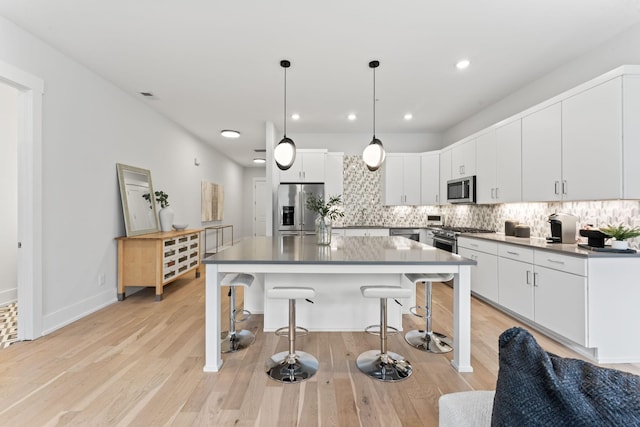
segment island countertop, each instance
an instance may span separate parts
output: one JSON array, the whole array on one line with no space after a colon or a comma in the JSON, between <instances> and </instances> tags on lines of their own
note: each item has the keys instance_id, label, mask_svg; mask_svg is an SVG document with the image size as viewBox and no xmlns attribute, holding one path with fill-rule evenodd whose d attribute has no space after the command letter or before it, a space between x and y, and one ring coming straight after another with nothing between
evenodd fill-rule
<instances>
[{"instance_id":1,"label":"island countertop","mask_svg":"<svg viewBox=\"0 0 640 427\"><path fill-rule=\"evenodd\" d=\"M205 258L203 264L241 264L249 262L255 264L280 264L285 263L308 264L390 265L416 264L421 265L475 265L476 261L402 237L388 236L372 237L354 236L333 236L331 245L317 245L315 236L302 236L260 237L245 239L221 252Z\"/></svg>"},{"instance_id":2,"label":"island countertop","mask_svg":"<svg viewBox=\"0 0 640 427\"><path fill-rule=\"evenodd\" d=\"M281 324L288 310L277 305L281 300L268 300L265 296L269 288L277 286L309 286L317 290L313 310L322 310L323 315L311 315L312 308L304 306L298 308L297 316L306 319L309 329L316 331L353 331L362 330L379 319L379 303L362 297L360 288L363 284L386 285L415 288L404 276L409 273L449 273L453 275L453 353L452 366L460 372L471 372L470 294L471 268L477 262L403 237L393 236L333 236L331 245L317 245L316 236L302 236L248 237L218 253L207 257L202 261L206 268L206 286L205 321L206 325L205 372L217 372L223 365L220 349L221 314L221 296L219 287L225 274L242 272L254 274L257 278L249 296L245 293L245 303L251 303L251 297L259 296L263 307L264 329L269 331ZM388 313L389 323L402 331L402 311L395 306Z\"/></svg>"}]
</instances>

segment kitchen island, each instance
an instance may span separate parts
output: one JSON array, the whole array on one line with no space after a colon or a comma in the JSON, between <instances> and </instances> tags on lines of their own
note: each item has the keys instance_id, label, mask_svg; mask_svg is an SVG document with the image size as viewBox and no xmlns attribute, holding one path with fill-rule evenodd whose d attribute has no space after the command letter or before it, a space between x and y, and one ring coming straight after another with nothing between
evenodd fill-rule
<instances>
[{"instance_id":1,"label":"kitchen island","mask_svg":"<svg viewBox=\"0 0 640 427\"><path fill-rule=\"evenodd\" d=\"M315 236L249 237L220 253L207 257L203 261L206 267L206 325L205 372L216 372L223 366L220 350L221 310L220 282L226 273L251 273L259 276L264 286L264 292L271 287L287 285L310 286L316 289L313 309L305 312L303 303L298 304L298 322L312 331L363 330L365 326L379 321L378 305L360 296L360 286L378 284L413 286L403 276L407 273L454 273L454 334L453 338L454 350L452 365L460 372L471 372L470 355L470 269L475 261L401 237L334 237L331 246L317 245ZM286 323L287 310L282 301L264 301L265 330L272 330ZM395 309L390 315L389 325L401 326L401 310Z\"/></svg>"}]
</instances>

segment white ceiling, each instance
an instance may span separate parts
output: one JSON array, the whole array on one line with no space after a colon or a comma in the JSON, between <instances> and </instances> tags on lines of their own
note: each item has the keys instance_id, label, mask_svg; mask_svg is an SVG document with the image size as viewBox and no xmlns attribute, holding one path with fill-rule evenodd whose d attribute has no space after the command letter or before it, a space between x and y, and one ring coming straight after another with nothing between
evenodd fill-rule
<instances>
[{"instance_id":1,"label":"white ceiling","mask_svg":"<svg viewBox=\"0 0 640 427\"><path fill-rule=\"evenodd\" d=\"M287 133L370 133L372 129L372 72L367 63L374 58L381 62L376 72L376 133L440 133L533 80L540 77L640 21L640 5L636 0L400 0L326 0L313 2L301 0L0 0L0 14L42 39L135 96L140 91L151 91L156 98L143 101L243 165L250 165L256 148L265 148L265 121L273 121L281 132L283 120L283 71L278 61L288 59L293 63L287 72L288 112L299 112L300 121L287 120ZM242 133L241 139L227 140L218 135L221 129L236 129ZM473 62L467 71L458 71L454 64L463 57ZM359 116L354 123L345 118L351 111ZM402 119L406 111L414 114L410 123Z\"/></svg>"}]
</instances>

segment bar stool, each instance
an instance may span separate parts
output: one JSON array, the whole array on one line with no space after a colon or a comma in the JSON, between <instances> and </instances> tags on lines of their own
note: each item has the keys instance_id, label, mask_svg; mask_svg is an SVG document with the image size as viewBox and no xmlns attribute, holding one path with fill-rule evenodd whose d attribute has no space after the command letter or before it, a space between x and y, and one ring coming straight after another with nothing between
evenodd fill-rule
<instances>
[{"instance_id":1,"label":"bar stool","mask_svg":"<svg viewBox=\"0 0 640 427\"><path fill-rule=\"evenodd\" d=\"M305 381L314 375L318 369L318 362L316 358L310 354L302 351L295 351L295 344L298 329L308 334L308 330L296 326L296 299L309 299L315 297L315 289L306 287L275 287L267 290L267 297L273 299L289 299L289 323L288 327L279 328L275 333L281 335L286 329L289 342L289 350L272 355L268 360L266 366L266 371L268 376L273 379L285 383L295 383Z\"/></svg>"},{"instance_id":2,"label":"bar stool","mask_svg":"<svg viewBox=\"0 0 640 427\"><path fill-rule=\"evenodd\" d=\"M229 333L221 340L221 352L224 353L236 352L245 348L252 344L255 340L255 335L250 331L242 329L236 331L235 323L243 322L249 319L252 313L247 310L241 310L244 316L238 320L236 306L236 286L250 287L255 278L253 275L244 273L231 273L226 275L221 282L221 285L230 287L229 294Z\"/></svg>"},{"instance_id":3,"label":"bar stool","mask_svg":"<svg viewBox=\"0 0 640 427\"><path fill-rule=\"evenodd\" d=\"M443 274L431 273L429 274L404 274L408 279L415 284L419 282L425 282L425 305L421 306L417 305L410 308L410 312L414 315L426 319L426 330L412 330L406 333L405 340L412 346L424 351L440 354L450 352L453 348L451 340L445 335L432 330L432 282L443 282L451 280L454 274ZM424 310L424 315L419 314L417 310Z\"/></svg>"},{"instance_id":4,"label":"bar stool","mask_svg":"<svg viewBox=\"0 0 640 427\"><path fill-rule=\"evenodd\" d=\"M397 333L397 328L388 327L387 322L387 298L406 298L412 296L412 290L396 286L361 286L362 295L366 298L380 298L380 350L371 350L361 353L356 360L356 364L360 370L369 376L380 381L389 382L399 381L408 378L412 372L412 367L409 361L399 354L387 351L387 342L388 328ZM377 325L371 325L364 330L370 334L369 329Z\"/></svg>"}]
</instances>

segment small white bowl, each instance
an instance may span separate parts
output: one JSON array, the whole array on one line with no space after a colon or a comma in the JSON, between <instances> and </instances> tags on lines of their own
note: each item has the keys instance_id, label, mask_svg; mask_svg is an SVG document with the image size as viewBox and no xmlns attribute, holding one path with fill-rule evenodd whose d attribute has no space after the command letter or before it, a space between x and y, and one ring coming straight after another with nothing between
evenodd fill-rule
<instances>
[{"instance_id":1,"label":"small white bowl","mask_svg":"<svg viewBox=\"0 0 640 427\"><path fill-rule=\"evenodd\" d=\"M173 228L178 231L179 231L183 230L187 228L188 224L173 224Z\"/></svg>"}]
</instances>

